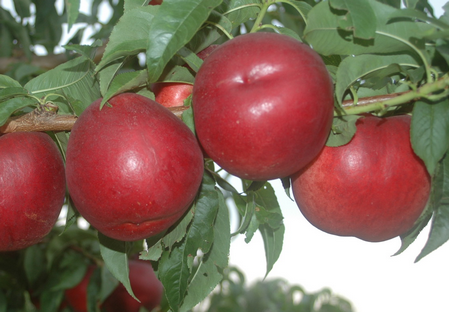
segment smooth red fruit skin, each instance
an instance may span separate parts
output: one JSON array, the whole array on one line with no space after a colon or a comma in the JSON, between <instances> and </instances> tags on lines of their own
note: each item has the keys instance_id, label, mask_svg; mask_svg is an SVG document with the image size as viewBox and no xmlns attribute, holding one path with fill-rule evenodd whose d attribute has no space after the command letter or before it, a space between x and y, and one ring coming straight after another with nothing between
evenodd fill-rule
<instances>
[{"instance_id":1,"label":"smooth red fruit skin","mask_svg":"<svg viewBox=\"0 0 449 312\"><path fill-rule=\"evenodd\" d=\"M159 103L166 107L170 107L183 106L184 100L188 98L192 92L193 85L185 83L154 83L152 86L152 90L155 95L155 101Z\"/></svg>"},{"instance_id":2,"label":"smooth red fruit skin","mask_svg":"<svg viewBox=\"0 0 449 312\"><path fill-rule=\"evenodd\" d=\"M385 118L371 116L363 117L357 121L357 131L350 143L339 147L325 147L319 156L306 168L292 176L292 189L298 207L311 224L326 232L342 236L354 236L367 241L375 242L387 240L400 235L411 229L425 207L430 194L430 178L422 161L414 154L410 142L410 116L405 115Z\"/></svg>"},{"instance_id":3,"label":"smooth red fruit skin","mask_svg":"<svg viewBox=\"0 0 449 312\"><path fill-rule=\"evenodd\" d=\"M65 297L68 304L72 307L75 312L87 312L87 288L89 284L91 277L96 267L92 265L88 267L88 268L83 278L79 284L72 288L65 290Z\"/></svg>"},{"instance_id":4,"label":"smooth red fruit skin","mask_svg":"<svg viewBox=\"0 0 449 312\"><path fill-rule=\"evenodd\" d=\"M320 56L308 46L288 36L272 33L252 33L239 36L221 45L206 58L196 77L193 92L193 107L197 136L206 153L219 165L228 172L241 178L252 180L267 180L289 176L299 170L313 159L323 147L330 131L333 113L333 83Z\"/></svg>"},{"instance_id":5,"label":"smooth red fruit skin","mask_svg":"<svg viewBox=\"0 0 449 312\"><path fill-rule=\"evenodd\" d=\"M149 5L158 5L162 4L163 0L151 0L149 3Z\"/></svg>"},{"instance_id":6,"label":"smooth red fruit skin","mask_svg":"<svg viewBox=\"0 0 449 312\"><path fill-rule=\"evenodd\" d=\"M140 303L130 296L124 286L121 283L104 302L103 306L106 312L139 312L141 305L149 311L160 305L163 294L163 287L161 282L157 278L149 262L138 260L129 260L129 275L131 287L135 296L140 300Z\"/></svg>"},{"instance_id":7,"label":"smooth red fruit skin","mask_svg":"<svg viewBox=\"0 0 449 312\"><path fill-rule=\"evenodd\" d=\"M100 110L100 99L91 104L79 117L72 130L67 149L66 170L68 188L76 207L80 213L92 226L105 235L122 241L134 241L150 237L163 232L180 219L193 200L201 183L203 171L203 159L201 150L194 135L186 125L166 108L143 96L128 93L115 96Z\"/></svg>"},{"instance_id":8,"label":"smooth red fruit skin","mask_svg":"<svg viewBox=\"0 0 449 312\"><path fill-rule=\"evenodd\" d=\"M50 231L57 220L64 202L65 192L65 176L63 160L56 145L47 134L36 132L18 132L4 135L0 137L0 217L1 221L0 232L0 251L8 251L22 249L40 242Z\"/></svg>"},{"instance_id":9,"label":"smooth red fruit skin","mask_svg":"<svg viewBox=\"0 0 449 312\"><path fill-rule=\"evenodd\" d=\"M155 101L161 104L166 107L170 107L183 106L185 101L191 94L193 89L193 85L185 83L177 83L161 82L152 84L151 88L155 96ZM211 45L201 51L196 55L203 60L211 54L219 45Z\"/></svg>"}]
</instances>

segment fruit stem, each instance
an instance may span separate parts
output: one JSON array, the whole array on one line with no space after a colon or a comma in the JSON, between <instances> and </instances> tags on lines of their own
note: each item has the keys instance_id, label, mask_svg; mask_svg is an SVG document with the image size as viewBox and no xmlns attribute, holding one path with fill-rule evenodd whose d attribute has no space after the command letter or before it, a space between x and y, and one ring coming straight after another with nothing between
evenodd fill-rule
<instances>
[{"instance_id":1,"label":"fruit stem","mask_svg":"<svg viewBox=\"0 0 449 312\"><path fill-rule=\"evenodd\" d=\"M257 32L261 27L262 25L262 21L270 5L274 3L273 2L272 0L265 0L261 7L261 9L258 15L250 32L251 33Z\"/></svg>"},{"instance_id":2,"label":"fruit stem","mask_svg":"<svg viewBox=\"0 0 449 312\"><path fill-rule=\"evenodd\" d=\"M374 97L369 99L379 99L372 101L358 102L354 105L347 106L343 105L343 112L334 112L334 116L349 115L356 115L376 111L384 111L391 107L402 105L418 99L423 98L434 101L448 96L449 90L438 94L433 94L436 92L441 91L449 87L449 76L445 75L438 80L431 83L425 84L419 88L402 93L392 94L387 96L383 96L379 98Z\"/></svg>"}]
</instances>

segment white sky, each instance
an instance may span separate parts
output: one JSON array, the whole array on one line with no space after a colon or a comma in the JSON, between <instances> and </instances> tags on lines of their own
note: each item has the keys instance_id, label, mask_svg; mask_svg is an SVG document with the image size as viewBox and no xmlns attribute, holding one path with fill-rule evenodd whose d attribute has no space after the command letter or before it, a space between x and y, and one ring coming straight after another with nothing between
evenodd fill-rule
<instances>
[{"instance_id":1,"label":"white sky","mask_svg":"<svg viewBox=\"0 0 449 312\"><path fill-rule=\"evenodd\" d=\"M428 229L421 234L408 250L399 256L391 257L401 246L398 238L383 243L369 243L356 239L333 236L322 232L310 225L300 213L295 203L286 196L279 182L273 182L285 219L284 221L286 228L283 251L268 278L284 278L291 284L301 285L309 292L329 287L338 294L350 300L358 312L417 312L430 311L434 312L449 311L448 290L446 283L449 279L449 243L423 259L418 264L413 261L423 247L427 238ZM239 236L231 245L230 263L237 266L244 271L249 282L264 278L265 272L265 256L261 237L257 234L249 244L244 243L244 236ZM432 0L431 2L438 16L442 14L442 7L447 0ZM1 0L1 5L6 8L12 0Z\"/></svg>"}]
</instances>

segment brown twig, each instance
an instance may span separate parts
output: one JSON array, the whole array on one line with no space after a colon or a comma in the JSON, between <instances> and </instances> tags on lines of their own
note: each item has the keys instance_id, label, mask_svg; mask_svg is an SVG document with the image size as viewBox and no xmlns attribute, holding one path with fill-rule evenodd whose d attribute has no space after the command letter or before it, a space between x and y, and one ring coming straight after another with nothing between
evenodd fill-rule
<instances>
[{"instance_id":1,"label":"brown twig","mask_svg":"<svg viewBox=\"0 0 449 312\"><path fill-rule=\"evenodd\" d=\"M29 113L19 116L10 117L4 125L0 127L0 134L15 132L44 131L70 131L77 119L77 117L73 115L59 115L53 111L48 112L48 111L43 112L37 109ZM186 110L189 107L173 107L168 109L178 117L181 118L182 112Z\"/></svg>"},{"instance_id":2,"label":"brown twig","mask_svg":"<svg viewBox=\"0 0 449 312\"><path fill-rule=\"evenodd\" d=\"M368 97L360 98L356 104L358 106L362 106L371 104L379 102L383 102L389 100L405 93L407 92L399 92L397 93L387 94ZM342 102L342 106L343 108L355 105L353 100L346 100Z\"/></svg>"}]
</instances>

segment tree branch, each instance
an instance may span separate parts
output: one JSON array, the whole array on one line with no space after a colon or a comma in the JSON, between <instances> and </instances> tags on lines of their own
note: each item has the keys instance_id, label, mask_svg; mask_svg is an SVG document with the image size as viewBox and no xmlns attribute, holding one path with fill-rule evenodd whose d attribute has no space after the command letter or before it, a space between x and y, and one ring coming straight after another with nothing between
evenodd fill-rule
<instances>
[{"instance_id":1,"label":"tree branch","mask_svg":"<svg viewBox=\"0 0 449 312\"><path fill-rule=\"evenodd\" d=\"M13 132L45 131L70 131L77 119L77 116L71 115L59 115L54 111L43 111L40 109L36 109L31 112L23 115L10 117L4 125L0 127L0 135ZM169 110L178 117L181 118L182 112L186 110L189 107L170 107Z\"/></svg>"}]
</instances>

